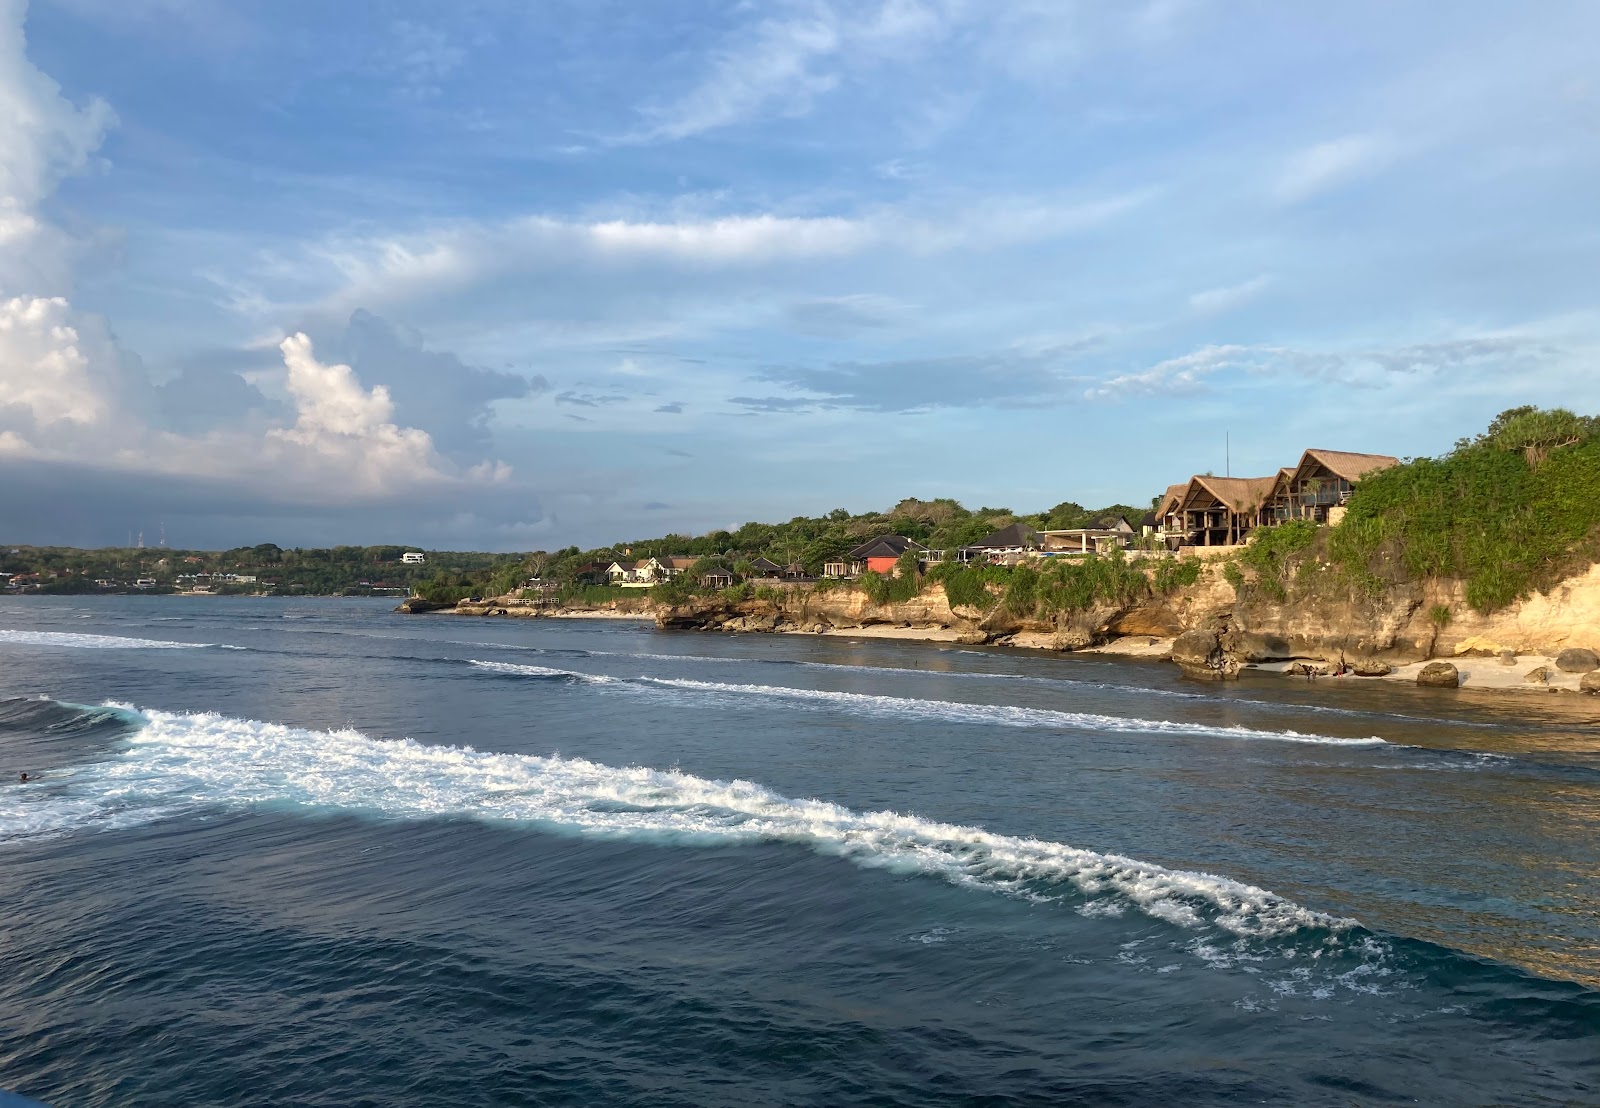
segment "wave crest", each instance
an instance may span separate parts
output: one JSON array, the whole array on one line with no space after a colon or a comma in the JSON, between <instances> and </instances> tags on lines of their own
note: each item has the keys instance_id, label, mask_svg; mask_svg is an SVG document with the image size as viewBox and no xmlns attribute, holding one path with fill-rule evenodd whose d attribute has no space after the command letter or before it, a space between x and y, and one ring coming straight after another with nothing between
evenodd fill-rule
<instances>
[{"instance_id":1,"label":"wave crest","mask_svg":"<svg viewBox=\"0 0 1600 1108\"><path fill-rule=\"evenodd\" d=\"M0 643L87 649L195 649L209 647L216 644L182 642L131 637L76 633L0 629Z\"/></svg>"},{"instance_id":2,"label":"wave crest","mask_svg":"<svg viewBox=\"0 0 1600 1108\"><path fill-rule=\"evenodd\" d=\"M686 844L790 842L867 867L934 876L950 883L1038 900L1080 897L1089 903L1136 908L1150 917L1187 929L1215 928L1236 936L1274 936L1305 928L1337 933L1354 923L1309 910L1260 888L1208 873L1179 870L1044 840L1015 837L890 811L859 812L824 800L788 798L753 782L711 780L676 771L606 765L582 759L508 754L373 738L353 729L319 731L231 717L144 710L122 756L73 770L48 789L0 788L0 842L98 827L120 827L211 807L236 808L263 805L356 813L399 819L463 818L535 826L573 833Z\"/></svg>"}]
</instances>

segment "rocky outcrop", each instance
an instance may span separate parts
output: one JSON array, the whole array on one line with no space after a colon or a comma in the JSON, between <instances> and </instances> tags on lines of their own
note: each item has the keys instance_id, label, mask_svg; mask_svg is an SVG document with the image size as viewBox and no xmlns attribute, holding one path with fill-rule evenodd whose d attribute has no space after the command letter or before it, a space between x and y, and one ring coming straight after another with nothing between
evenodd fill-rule
<instances>
[{"instance_id":1,"label":"rocky outcrop","mask_svg":"<svg viewBox=\"0 0 1600 1108\"><path fill-rule=\"evenodd\" d=\"M1196 680L1218 681L1237 678L1240 668L1238 661L1228 655L1223 648L1221 637L1216 631L1197 629L1184 632L1174 639L1171 650L1171 660L1180 666L1185 677Z\"/></svg>"},{"instance_id":2,"label":"rocky outcrop","mask_svg":"<svg viewBox=\"0 0 1600 1108\"><path fill-rule=\"evenodd\" d=\"M1460 675L1456 666L1448 662L1437 661L1428 664L1421 669L1416 678L1417 685L1426 687L1457 688L1460 683Z\"/></svg>"},{"instance_id":3,"label":"rocky outcrop","mask_svg":"<svg viewBox=\"0 0 1600 1108\"><path fill-rule=\"evenodd\" d=\"M1600 668L1600 659L1593 650L1577 647L1562 649L1555 659L1555 666L1563 672L1586 674Z\"/></svg>"},{"instance_id":4,"label":"rocky outcrop","mask_svg":"<svg viewBox=\"0 0 1600 1108\"><path fill-rule=\"evenodd\" d=\"M1121 636L1147 636L1159 638L1168 638L1181 634L1185 629L1182 618L1170 607L1159 605L1144 605L1116 615L1106 624L1106 632Z\"/></svg>"},{"instance_id":5,"label":"rocky outcrop","mask_svg":"<svg viewBox=\"0 0 1600 1108\"><path fill-rule=\"evenodd\" d=\"M394 610L399 613L410 614L418 614L452 608L456 607L454 603L444 603L428 600L421 597L413 596L404 600Z\"/></svg>"},{"instance_id":6,"label":"rocky outcrop","mask_svg":"<svg viewBox=\"0 0 1600 1108\"><path fill-rule=\"evenodd\" d=\"M441 612L457 615L527 618L566 617L644 617L653 613L653 606L647 597L625 597L592 606L560 606L547 601L536 601L513 597L503 596L491 598L468 598L455 603L440 603L415 597L409 598L394 610L399 613L410 614Z\"/></svg>"},{"instance_id":7,"label":"rocky outcrop","mask_svg":"<svg viewBox=\"0 0 1600 1108\"><path fill-rule=\"evenodd\" d=\"M736 601L715 594L656 609L656 623L661 628L716 630L731 632L841 632L886 627L924 633L926 637L975 645L1011 645L1058 651L1079 650L1118 635L1107 627L1126 610L1108 606L1042 619L1017 618L999 604L987 610L959 605L951 606L941 586L931 585L912 600L877 605L858 589L838 588L819 592L809 588L778 589L779 595ZM1176 617L1168 614L1165 626L1176 626Z\"/></svg>"}]
</instances>

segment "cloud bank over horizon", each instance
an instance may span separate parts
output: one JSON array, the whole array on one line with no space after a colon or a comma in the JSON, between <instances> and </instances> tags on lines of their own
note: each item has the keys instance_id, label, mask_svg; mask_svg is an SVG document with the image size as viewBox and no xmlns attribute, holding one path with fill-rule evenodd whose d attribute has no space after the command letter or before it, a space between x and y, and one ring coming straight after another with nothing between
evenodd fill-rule
<instances>
[{"instance_id":1,"label":"cloud bank over horizon","mask_svg":"<svg viewBox=\"0 0 1600 1108\"><path fill-rule=\"evenodd\" d=\"M1600 411L1600 316L1590 187L1600 163L1600 87L1587 60L1600 12L1575 0L1521 13L1470 1L1443 13L1419 3L1244 13L1212 0L1154 0L1117 7L1024 0L791 0L757 7L691 2L669 25L613 0L559 0L536 11L495 0L453 12L404 1L387 16L308 4L0 0L0 502L9 541L110 544L162 524L180 546L401 541L496 550L582 545L947 494L975 504L1138 503L1188 474L1217 467L1228 434L1236 470L1270 472L1309 445L1407 455L1438 452L1503 408L1529 401Z\"/></svg>"}]
</instances>

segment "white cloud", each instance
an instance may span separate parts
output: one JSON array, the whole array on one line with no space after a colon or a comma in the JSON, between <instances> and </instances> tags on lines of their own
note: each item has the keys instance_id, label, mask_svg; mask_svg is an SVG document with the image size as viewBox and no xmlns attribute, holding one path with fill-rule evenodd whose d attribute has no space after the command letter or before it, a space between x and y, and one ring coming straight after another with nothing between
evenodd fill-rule
<instances>
[{"instance_id":1,"label":"white cloud","mask_svg":"<svg viewBox=\"0 0 1600 1108\"><path fill-rule=\"evenodd\" d=\"M1570 351L1529 333L1506 332L1387 347L1319 350L1280 345L1252 344L1207 345L1187 354L1168 359L1142 371L1110 377L1088 388L1084 394L1087 399L1114 399L1128 396L1200 391L1208 388L1208 380L1229 369L1265 377L1282 378L1308 386L1333 384L1344 388L1375 389L1422 377L1449 375L1452 390L1465 386L1488 370L1494 377L1514 385L1526 373L1571 360Z\"/></svg>"},{"instance_id":2,"label":"white cloud","mask_svg":"<svg viewBox=\"0 0 1600 1108\"><path fill-rule=\"evenodd\" d=\"M0 0L0 294L57 294L67 292L71 265L76 253L72 238L40 216L39 206L63 178L88 168L114 116L107 104L95 99L80 109L62 97L59 85L35 67L27 57L24 29L26 0Z\"/></svg>"},{"instance_id":3,"label":"white cloud","mask_svg":"<svg viewBox=\"0 0 1600 1108\"><path fill-rule=\"evenodd\" d=\"M813 71L816 62L840 49L840 23L829 6L819 5L797 18L764 20L744 40L717 53L702 83L676 101L643 110L650 125L623 141L677 140L746 120L776 103L780 114L798 114L806 110L814 97L835 88L837 78Z\"/></svg>"},{"instance_id":4,"label":"white cloud","mask_svg":"<svg viewBox=\"0 0 1600 1108\"><path fill-rule=\"evenodd\" d=\"M380 385L365 391L348 365L319 363L307 335L299 333L286 338L280 346L287 370L287 388L296 405L297 418L292 427L267 431L268 442L303 448L305 455L298 459L320 469L325 462L335 463L342 478L364 492L386 491L444 476L429 434L418 429L398 427L393 421L394 406L386 388ZM477 471L493 475L493 469Z\"/></svg>"},{"instance_id":5,"label":"white cloud","mask_svg":"<svg viewBox=\"0 0 1600 1108\"><path fill-rule=\"evenodd\" d=\"M1369 176L1379 171L1397 156L1397 149L1392 140L1375 132L1350 135L1316 144L1296 152L1287 159L1271 188L1274 195L1282 203L1298 203L1319 194Z\"/></svg>"},{"instance_id":6,"label":"white cloud","mask_svg":"<svg viewBox=\"0 0 1600 1108\"><path fill-rule=\"evenodd\" d=\"M1189 305L1195 312L1205 315L1217 314L1229 311L1253 300L1271 284L1274 278L1268 274L1264 274L1235 285L1215 288L1196 293L1189 297Z\"/></svg>"},{"instance_id":7,"label":"white cloud","mask_svg":"<svg viewBox=\"0 0 1600 1108\"><path fill-rule=\"evenodd\" d=\"M110 401L102 382L96 380L89 358L80 347L80 335L73 325L70 305L64 298L18 297L0 302L0 396L0 405L25 409L30 423L43 426L66 421L86 427L104 422L110 413Z\"/></svg>"},{"instance_id":8,"label":"white cloud","mask_svg":"<svg viewBox=\"0 0 1600 1108\"><path fill-rule=\"evenodd\" d=\"M486 461L462 471L441 459L428 432L395 423L395 405L385 385L364 388L349 365L318 362L307 336L299 333L282 342L286 387L295 411L289 426L215 429L202 434L175 434L154 418L161 405L138 359L119 349L101 317L76 310L64 294L76 253L69 236L52 227L39 211L63 177L88 168L113 116L98 100L80 109L61 98L59 87L27 59L22 0L0 0L0 295L0 450L9 456L172 476L197 474L325 503L399 493L412 489L507 481L511 470L499 461ZM451 363L465 377L473 371Z\"/></svg>"},{"instance_id":9,"label":"white cloud","mask_svg":"<svg viewBox=\"0 0 1600 1108\"><path fill-rule=\"evenodd\" d=\"M1141 372L1119 375L1105 380L1087 389L1084 394L1087 399L1112 398L1131 395L1192 391L1201 386L1203 380L1222 369L1241 364L1241 359L1254 356L1257 352L1254 348L1240 345L1209 345L1188 354L1165 360Z\"/></svg>"},{"instance_id":10,"label":"white cloud","mask_svg":"<svg viewBox=\"0 0 1600 1108\"><path fill-rule=\"evenodd\" d=\"M654 274L665 296L677 296L685 290L684 274L769 270L795 263L817 263L884 252L908 257L955 250L988 250L1047 241L1101 227L1148 201L1152 190L1135 190L1100 198L1048 195L942 199L938 206L879 208L847 215L788 215L769 212L715 216L576 219L535 213L499 221L468 221L387 234L338 236L304 247L299 254L258 258L253 279L241 275L231 280L229 303L253 306L263 321L308 312L346 315L360 307L381 311L454 294L498 295L517 276L553 285L562 295L598 282L592 300L602 302L617 296L616 279L622 273Z\"/></svg>"}]
</instances>

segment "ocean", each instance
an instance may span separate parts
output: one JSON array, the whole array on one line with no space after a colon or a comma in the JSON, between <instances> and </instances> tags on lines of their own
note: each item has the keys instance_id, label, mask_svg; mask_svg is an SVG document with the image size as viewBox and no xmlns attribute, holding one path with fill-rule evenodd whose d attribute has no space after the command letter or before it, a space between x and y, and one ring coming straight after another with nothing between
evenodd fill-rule
<instances>
[{"instance_id":1,"label":"ocean","mask_svg":"<svg viewBox=\"0 0 1600 1108\"><path fill-rule=\"evenodd\" d=\"M391 614L392 601L143 597L0 599L0 1088L53 1105L795 1105L1600 1104L1600 702L1568 695L1422 690L1350 679L1192 685L1162 664L839 637L666 632L628 621L475 619Z\"/></svg>"}]
</instances>

